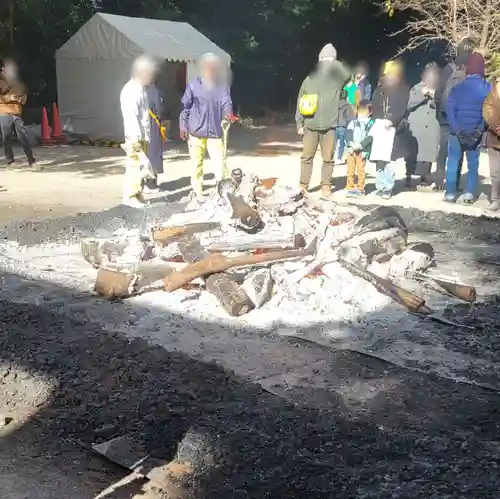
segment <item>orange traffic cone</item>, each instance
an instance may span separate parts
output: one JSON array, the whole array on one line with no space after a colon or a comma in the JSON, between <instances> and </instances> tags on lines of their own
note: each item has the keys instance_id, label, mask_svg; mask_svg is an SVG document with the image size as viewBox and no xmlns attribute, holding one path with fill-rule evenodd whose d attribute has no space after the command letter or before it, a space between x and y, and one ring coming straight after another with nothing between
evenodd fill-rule
<instances>
[{"instance_id":1,"label":"orange traffic cone","mask_svg":"<svg viewBox=\"0 0 500 499\"><path fill-rule=\"evenodd\" d=\"M42 107L42 115L41 130L41 134L40 145L43 147L49 147L54 145L54 142L50 135L50 129L48 120L47 109L44 107Z\"/></svg>"},{"instance_id":2,"label":"orange traffic cone","mask_svg":"<svg viewBox=\"0 0 500 499\"><path fill-rule=\"evenodd\" d=\"M64 134L63 134L59 115L57 106L54 101L52 111L53 120L52 135L52 139L58 144L65 144L66 142Z\"/></svg>"}]
</instances>

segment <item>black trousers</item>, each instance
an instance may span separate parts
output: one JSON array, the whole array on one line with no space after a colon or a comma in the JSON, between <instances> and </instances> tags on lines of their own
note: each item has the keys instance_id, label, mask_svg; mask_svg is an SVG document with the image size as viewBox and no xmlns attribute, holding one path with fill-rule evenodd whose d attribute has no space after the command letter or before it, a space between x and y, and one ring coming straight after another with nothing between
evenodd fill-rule
<instances>
[{"instance_id":1,"label":"black trousers","mask_svg":"<svg viewBox=\"0 0 500 499\"><path fill-rule=\"evenodd\" d=\"M1 138L4 144L5 156L8 162L14 161L13 138L12 136L14 131L21 146L27 158L29 163L33 163L34 161L33 151L29 139L28 133L22 117L11 115L0 115L0 124Z\"/></svg>"},{"instance_id":2,"label":"black trousers","mask_svg":"<svg viewBox=\"0 0 500 499\"><path fill-rule=\"evenodd\" d=\"M408 176L415 175L419 175L423 181L429 181L432 166L432 162L422 161L417 161L414 159L410 158L406 160L406 175Z\"/></svg>"}]
</instances>

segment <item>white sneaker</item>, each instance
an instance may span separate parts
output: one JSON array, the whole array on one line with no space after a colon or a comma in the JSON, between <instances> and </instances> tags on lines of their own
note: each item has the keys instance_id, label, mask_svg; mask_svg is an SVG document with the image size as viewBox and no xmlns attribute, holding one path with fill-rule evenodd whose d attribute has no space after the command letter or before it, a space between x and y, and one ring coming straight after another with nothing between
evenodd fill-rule
<instances>
[{"instance_id":1,"label":"white sneaker","mask_svg":"<svg viewBox=\"0 0 500 499\"><path fill-rule=\"evenodd\" d=\"M135 197L126 198L123 200L123 204L130 207L137 208L144 208L147 204L143 202L138 199L138 198L134 196Z\"/></svg>"}]
</instances>

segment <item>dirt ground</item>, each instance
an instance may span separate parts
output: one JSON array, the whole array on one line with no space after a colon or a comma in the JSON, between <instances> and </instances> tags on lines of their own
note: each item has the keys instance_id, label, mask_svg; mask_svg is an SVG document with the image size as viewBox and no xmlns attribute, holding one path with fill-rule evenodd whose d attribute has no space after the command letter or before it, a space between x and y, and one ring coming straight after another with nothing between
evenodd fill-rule
<instances>
[{"instance_id":1,"label":"dirt ground","mask_svg":"<svg viewBox=\"0 0 500 499\"><path fill-rule=\"evenodd\" d=\"M85 212L107 209L120 204L124 154L120 149L80 146L69 146L57 148L36 149L36 157L44 166L44 172L28 172L22 151L18 151L18 161L16 168L0 169L0 222L53 218ZM236 126L231 132L228 168L242 168L245 173L255 173L263 177L276 176L280 182L290 185L298 183L301 145L296 134L294 126L270 126L250 129ZM397 173L396 195L387 204L418 208L426 211L440 210L477 216L482 214L488 205L489 181L487 157L483 154L480 166L482 185L480 199L473 207L444 204L440 193L407 192L403 189L404 165L400 164ZM188 194L190 165L185 144L169 143L164 162L165 174L160 177L163 193L154 199L161 202L177 200ZM334 173L335 198L340 202L346 202L344 194L346 166L337 166ZM318 155L311 185L313 191L318 184L321 159ZM355 202L359 204L371 204L381 201L369 195L364 199ZM368 168L368 183L373 184L374 166ZM208 180L210 184L210 160L207 164Z\"/></svg>"},{"instance_id":2,"label":"dirt ground","mask_svg":"<svg viewBox=\"0 0 500 499\"><path fill-rule=\"evenodd\" d=\"M92 311L97 299L72 289L3 271L0 301L0 419L0 481L0 497L7 499L93 499L124 477L125 472L88 452L88 445L130 432L143 442L152 456L168 462L189 431L203 442L204 456L187 486L187 497L210 499L276 498L411 499L497 499L500 482L500 432L498 424L499 392L461 383L419 369L402 368L369 355L327 347L308 341L250 331L246 326L225 332L240 347L240 365L229 368L209 360L213 353L203 347L188 355L174 345L169 350L140 338L124 337L118 323L134 329L151 310L144 304L106 304L118 324L105 323ZM44 172L0 171L2 238L33 246L45 241L72 241L103 228L114 230L120 223L133 224L138 215L119 209L101 212L120 203L121 151L80 146L37 151L46 164ZM414 231L447 229L447 239L496 247L500 241L500 230L494 220L450 215L432 210L445 208L478 216L487 202L470 208L442 205L439 194L401 193L390 202L418 209L404 210L404 216ZM235 134L230 166L289 182L298 180L298 147L291 128L253 130L250 140L242 130ZM466 321L480 320L480 330L444 329L443 342L461 354L497 361L499 325L497 300L493 295L476 308L474 319L464 307L450 308L450 316ZM186 191L187 152L181 148L171 152L166 160L165 189L157 201L179 199ZM260 383L256 360L245 356L243 342L252 335L266 344L266 360L275 372ZM211 334L206 323L181 316L159 317L157 334L175 320L178 334ZM161 497L138 480L100 497L115 499ZM336 185L340 188L345 174L339 166ZM373 203L372 196L362 202Z\"/></svg>"}]
</instances>

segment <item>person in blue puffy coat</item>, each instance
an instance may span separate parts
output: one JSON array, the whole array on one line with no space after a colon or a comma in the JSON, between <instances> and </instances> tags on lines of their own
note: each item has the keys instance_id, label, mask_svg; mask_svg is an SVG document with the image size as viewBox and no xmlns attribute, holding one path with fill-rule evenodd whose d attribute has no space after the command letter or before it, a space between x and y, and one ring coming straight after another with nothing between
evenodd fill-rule
<instances>
[{"instance_id":1,"label":"person in blue puffy coat","mask_svg":"<svg viewBox=\"0 0 500 499\"><path fill-rule=\"evenodd\" d=\"M475 201L478 182L479 157L482 138L485 131L485 124L482 111L484 102L491 89L491 85L485 78L485 62L482 55L474 52L468 58L466 66L466 79L452 88L445 106L446 114L450 128L448 147L448 159L446 171L446 187L445 202L457 202L457 186L459 182L459 166L464 154L467 160L468 169L466 186L464 194L460 197L459 201L470 205Z\"/></svg>"}]
</instances>

